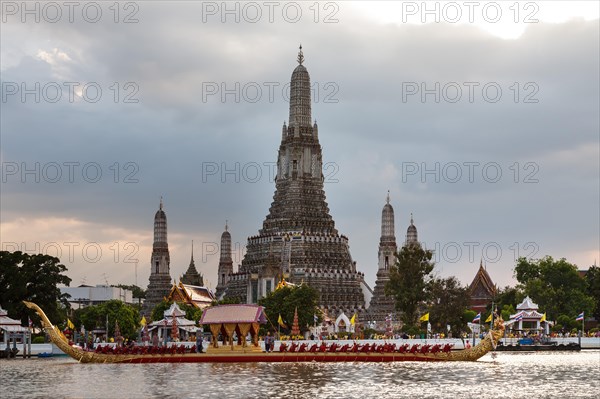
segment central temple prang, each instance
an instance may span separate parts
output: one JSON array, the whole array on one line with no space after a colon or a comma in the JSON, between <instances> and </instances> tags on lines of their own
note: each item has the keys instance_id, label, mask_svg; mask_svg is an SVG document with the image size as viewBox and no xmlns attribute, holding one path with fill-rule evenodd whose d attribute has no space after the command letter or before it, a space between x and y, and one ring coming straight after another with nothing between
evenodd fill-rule
<instances>
[{"instance_id":1,"label":"central temple prang","mask_svg":"<svg viewBox=\"0 0 600 399\"><path fill-rule=\"evenodd\" d=\"M290 89L290 103L288 125L284 121L277 161L276 188L269 211L258 234L248 238L247 251L238 272L231 275L223 296L239 298L243 303L255 303L274 289L279 281L283 278L292 283L305 283L319 291L319 305L327 312L352 314L356 312L361 313L365 311L365 291L370 290L364 281L364 274L357 271L349 250L348 238L339 234L329 210L323 186L324 178L322 171L322 151L319 141L317 124L312 122L311 111L311 89L309 73L304 65L304 57L301 46L297 57L298 64L292 73Z\"/></svg>"}]
</instances>

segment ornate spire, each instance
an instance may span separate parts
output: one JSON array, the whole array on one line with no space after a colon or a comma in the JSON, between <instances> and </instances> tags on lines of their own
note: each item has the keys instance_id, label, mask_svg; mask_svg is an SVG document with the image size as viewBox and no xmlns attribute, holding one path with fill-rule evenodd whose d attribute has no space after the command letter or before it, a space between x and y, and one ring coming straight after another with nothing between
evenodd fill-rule
<instances>
[{"instance_id":1,"label":"ornate spire","mask_svg":"<svg viewBox=\"0 0 600 399\"><path fill-rule=\"evenodd\" d=\"M300 48L298 59L299 64L294 70L292 74L290 86L290 103L289 126L296 128L295 135L299 134L300 127L311 127L311 92L310 77L308 72L304 65L302 65L304 58L301 47Z\"/></svg>"},{"instance_id":2,"label":"ornate spire","mask_svg":"<svg viewBox=\"0 0 600 399\"><path fill-rule=\"evenodd\" d=\"M221 236L220 259L222 260L231 261L231 235L228 231L228 221L226 221L225 228L225 229Z\"/></svg>"},{"instance_id":3,"label":"ornate spire","mask_svg":"<svg viewBox=\"0 0 600 399\"><path fill-rule=\"evenodd\" d=\"M381 231L381 242L388 241L393 241L395 244L394 211L392 205L391 207L390 201L389 190L386 199L386 203L383 208L382 212Z\"/></svg>"},{"instance_id":4,"label":"ornate spire","mask_svg":"<svg viewBox=\"0 0 600 399\"><path fill-rule=\"evenodd\" d=\"M299 48L299 52L297 58L297 62L301 65L303 64L304 58L302 50L302 45L300 44Z\"/></svg>"},{"instance_id":5,"label":"ornate spire","mask_svg":"<svg viewBox=\"0 0 600 399\"><path fill-rule=\"evenodd\" d=\"M394 300L385 295L384 288L389 279L390 273L390 268L395 262L395 255L397 251L397 245L395 235L395 228L394 211L390 201L390 192L388 189L386 197L386 202L383 207L381 225L381 234L378 252L378 267L377 276L372 298L371 298L369 311L373 320L381 322L390 314L394 312Z\"/></svg>"},{"instance_id":6,"label":"ornate spire","mask_svg":"<svg viewBox=\"0 0 600 399\"><path fill-rule=\"evenodd\" d=\"M165 211L163 209L163 200L161 195L158 211L157 209L154 219L154 238L151 258L150 261L150 276L145 300L141 311L146 317L150 316L152 309L168 295L172 287L172 283L170 273L170 258L167 237L167 219Z\"/></svg>"},{"instance_id":7,"label":"ornate spire","mask_svg":"<svg viewBox=\"0 0 600 399\"><path fill-rule=\"evenodd\" d=\"M418 239L418 235L416 226L414 225L413 214L411 213L410 225L409 226L407 230L406 239L405 245L414 244L419 244Z\"/></svg>"},{"instance_id":8,"label":"ornate spire","mask_svg":"<svg viewBox=\"0 0 600 399\"><path fill-rule=\"evenodd\" d=\"M193 239L192 241L191 260L188 268L184 275L180 279L180 283L185 284L197 286L203 286L204 284L203 276L197 271L194 260L193 255Z\"/></svg>"},{"instance_id":9,"label":"ornate spire","mask_svg":"<svg viewBox=\"0 0 600 399\"><path fill-rule=\"evenodd\" d=\"M191 254L191 262L189 263L194 264L193 251L193 241L192 239Z\"/></svg>"},{"instance_id":10,"label":"ornate spire","mask_svg":"<svg viewBox=\"0 0 600 399\"><path fill-rule=\"evenodd\" d=\"M231 249L231 235L228 231L228 222L226 219L225 230L221 235L220 252L220 258L218 268L218 281L216 289L216 294L217 298L221 298L225 291L230 277L233 273L233 263Z\"/></svg>"},{"instance_id":11,"label":"ornate spire","mask_svg":"<svg viewBox=\"0 0 600 399\"><path fill-rule=\"evenodd\" d=\"M167 241L167 224L166 215L163 209L163 202L161 197L159 208L155 215L154 226L154 245L156 246L158 242L166 245Z\"/></svg>"}]
</instances>

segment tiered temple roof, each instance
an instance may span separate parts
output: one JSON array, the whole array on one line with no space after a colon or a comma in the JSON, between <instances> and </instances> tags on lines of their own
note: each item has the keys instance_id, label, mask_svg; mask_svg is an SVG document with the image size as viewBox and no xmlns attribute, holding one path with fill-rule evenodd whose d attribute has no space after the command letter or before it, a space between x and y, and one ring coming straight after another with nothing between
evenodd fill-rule
<instances>
[{"instance_id":1,"label":"tiered temple roof","mask_svg":"<svg viewBox=\"0 0 600 399\"><path fill-rule=\"evenodd\" d=\"M497 289L487 271L484 267L482 262L480 262L480 266L477 273L469 287L469 291L471 299L471 309L477 312L484 312L496 294L497 293Z\"/></svg>"},{"instance_id":2,"label":"tiered temple roof","mask_svg":"<svg viewBox=\"0 0 600 399\"><path fill-rule=\"evenodd\" d=\"M172 288L167 297L168 301L183 302L201 309L204 309L210 306L216 299L216 297L211 290L203 286L197 286L186 284L181 282L177 285L173 285Z\"/></svg>"},{"instance_id":3,"label":"tiered temple roof","mask_svg":"<svg viewBox=\"0 0 600 399\"><path fill-rule=\"evenodd\" d=\"M524 323L527 323L526 329L532 329L539 330L542 321L546 323L546 329L549 325L553 325L553 323L545 319L544 314L538 311L538 305L533 302L531 298L528 295L517 307L517 313L510 315L509 325L511 324L519 330L524 330Z\"/></svg>"},{"instance_id":4,"label":"tiered temple roof","mask_svg":"<svg viewBox=\"0 0 600 399\"><path fill-rule=\"evenodd\" d=\"M539 309L538 305L533 302L528 295L516 308L517 312L511 316L510 314L510 319L514 319L521 318L526 321L529 320L540 320L544 315L537 310Z\"/></svg>"},{"instance_id":5,"label":"tiered temple roof","mask_svg":"<svg viewBox=\"0 0 600 399\"><path fill-rule=\"evenodd\" d=\"M168 329L172 328L173 324L173 320L176 319L175 324L179 330L182 330L188 333L194 333L199 329L195 326L195 322L193 320L189 320L185 318L185 312L182 311L177 304L178 303L173 303L168 309L164 311L163 315L163 319L153 322L149 324L149 331L152 331L158 328L164 328Z\"/></svg>"}]
</instances>

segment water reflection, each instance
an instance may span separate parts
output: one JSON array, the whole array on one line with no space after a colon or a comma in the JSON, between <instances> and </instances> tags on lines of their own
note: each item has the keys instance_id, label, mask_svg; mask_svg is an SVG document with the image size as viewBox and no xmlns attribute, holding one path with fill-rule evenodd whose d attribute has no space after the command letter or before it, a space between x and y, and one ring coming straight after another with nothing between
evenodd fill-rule
<instances>
[{"instance_id":1,"label":"water reflection","mask_svg":"<svg viewBox=\"0 0 600 399\"><path fill-rule=\"evenodd\" d=\"M63 358L21 360L0 360L0 375L2 398L16 397L121 398L351 398L383 397L392 398L415 397L435 398L462 397L492 398L505 397L517 398L544 397L594 397L600 388L598 371L600 367L600 351L586 351L578 353L499 353L495 359L488 354L477 362L465 363L325 363L204 364L94 365L82 364Z\"/></svg>"}]
</instances>

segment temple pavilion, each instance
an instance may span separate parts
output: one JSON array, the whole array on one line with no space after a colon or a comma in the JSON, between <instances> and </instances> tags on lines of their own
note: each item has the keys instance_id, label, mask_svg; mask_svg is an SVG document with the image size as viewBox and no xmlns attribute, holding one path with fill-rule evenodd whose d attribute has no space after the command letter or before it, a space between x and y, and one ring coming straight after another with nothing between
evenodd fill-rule
<instances>
[{"instance_id":1,"label":"temple pavilion","mask_svg":"<svg viewBox=\"0 0 600 399\"><path fill-rule=\"evenodd\" d=\"M541 330L541 325L542 319L545 315L538 311L538 305L533 302L529 296L528 296L516 307L517 313L510 315L510 322L517 323L517 330L523 330L524 328L528 330Z\"/></svg>"},{"instance_id":2,"label":"temple pavilion","mask_svg":"<svg viewBox=\"0 0 600 399\"><path fill-rule=\"evenodd\" d=\"M159 342L166 342L170 336L172 340L174 330L176 329L176 336L183 341L188 340L189 336L196 333L199 329L193 320L189 320L185 318L185 313L179 307L177 303L173 303L169 309L165 310L163 319L149 323L148 330L152 336L157 335Z\"/></svg>"},{"instance_id":3,"label":"temple pavilion","mask_svg":"<svg viewBox=\"0 0 600 399\"><path fill-rule=\"evenodd\" d=\"M258 335L260 324L265 324L267 321L263 306L248 304L230 304L210 307L204 310L200 323L203 325L209 325L212 336L209 351L226 350L237 350L262 351L258 342ZM252 344L249 348L246 339L247 334L250 334ZM219 334L223 340L223 346L219 347ZM238 340L233 340L235 335Z\"/></svg>"}]
</instances>

